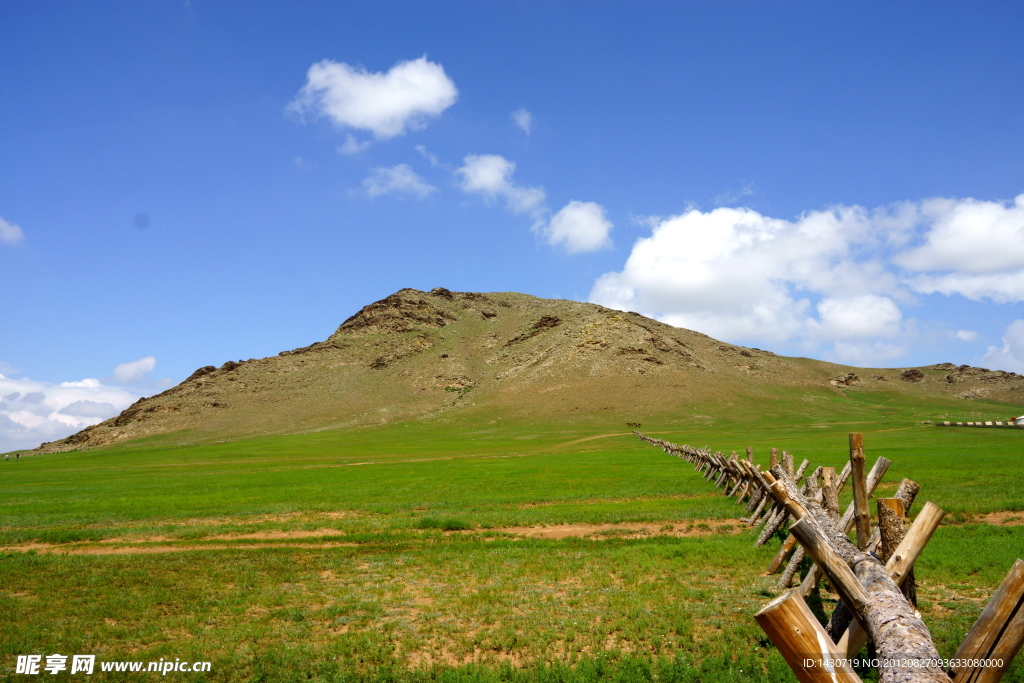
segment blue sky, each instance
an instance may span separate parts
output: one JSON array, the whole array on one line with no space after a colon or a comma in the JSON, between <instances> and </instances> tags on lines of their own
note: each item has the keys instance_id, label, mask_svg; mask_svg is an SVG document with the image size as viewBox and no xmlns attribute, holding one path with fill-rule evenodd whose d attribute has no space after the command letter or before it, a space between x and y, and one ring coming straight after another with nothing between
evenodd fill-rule
<instances>
[{"instance_id":1,"label":"blue sky","mask_svg":"<svg viewBox=\"0 0 1024 683\"><path fill-rule=\"evenodd\" d=\"M1024 372L1024 6L1017 3L526 3L260 3L148 0L118 3L3 3L0 10L0 263L4 284L0 316L0 449L36 445L102 419L206 365L272 354L323 339L360 307L403 287L522 292L632 309L736 343L853 364L901 367L949 361Z\"/></svg>"}]
</instances>

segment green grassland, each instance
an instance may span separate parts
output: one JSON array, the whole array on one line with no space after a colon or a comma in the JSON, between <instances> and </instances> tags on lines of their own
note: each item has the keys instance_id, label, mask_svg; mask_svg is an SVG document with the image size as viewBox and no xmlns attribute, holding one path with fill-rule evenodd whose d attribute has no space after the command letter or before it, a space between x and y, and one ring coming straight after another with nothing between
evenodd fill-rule
<instances>
[{"instance_id":1,"label":"green grassland","mask_svg":"<svg viewBox=\"0 0 1024 683\"><path fill-rule=\"evenodd\" d=\"M17 653L96 654L100 660L210 660L210 674L167 674L180 680L239 681L475 680L552 681L795 681L751 616L777 592L776 578L764 574L780 540L755 549L753 532L737 522L744 512L686 464L632 437L618 416L581 416L577 421L529 422L483 411L381 426L182 445L181 433L154 437L104 449L28 457L0 464L0 588L0 680L22 680L13 673ZM773 445L819 465L843 465L848 431L863 431L869 462L881 455L892 460L883 493L908 476L923 485L918 501L933 500L948 516L918 563L920 607L943 655L949 657L1015 559L1024 556L1024 525L978 523L986 513L1024 511L1024 430L938 428L921 423L930 418L1011 415L1013 405L934 398L907 403L904 395L862 392L850 394L786 392L777 401L686 413L645 416L642 431L674 442L740 451L750 445L762 465ZM584 537L544 538L512 534L507 528L567 525L626 525ZM833 598L823 591L817 609L827 614ZM1024 681L1020 662L1004 680Z\"/></svg>"}]
</instances>

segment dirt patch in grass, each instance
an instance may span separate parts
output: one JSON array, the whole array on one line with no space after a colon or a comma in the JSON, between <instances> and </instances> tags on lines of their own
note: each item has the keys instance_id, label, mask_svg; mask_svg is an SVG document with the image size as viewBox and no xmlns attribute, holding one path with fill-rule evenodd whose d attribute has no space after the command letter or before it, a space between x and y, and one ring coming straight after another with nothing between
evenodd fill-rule
<instances>
[{"instance_id":1,"label":"dirt patch in grass","mask_svg":"<svg viewBox=\"0 0 1024 683\"><path fill-rule=\"evenodd\" d=\"M534 538L545 538L557 540L574 537L599 539L603 537L636 538L655 536L693 537L718 533L738 533L747 527L740 519L712 519L710 520L692 520L685 522L644 522L609 524L569 524L523 527L507 527L488 530L490 531ZM459 532L466 534L479 533L475 529Z\"/></svg>"},{"instance_id":2,"label":"dirt patch in grass","mask_svg":"<svg viewBox=\"0 0 1024 683\"><path fill-rule=\"evenodd\" d=\"M92 544L87 545L73 544L30 544L0 548L0 553L33 552L44 554L91 555L128 555L220 550L251 550L272 548L319 549L342 547L357 547L356 543L325 542L323 543L306 543L300 544L288 543L238 544L169 545L129 545L110 547Z\"/></svg>"},{"instance_id":3,"label":"dirt patch in grass","mask_svg":"<svg viewBox=\"0 0 1024 683\"><path fill-rule=\"evenodd\" d=\"M971 518L969 523L980 523L996 525L1006 525L1011 526L1020 525L1024 525L1024 512L1020 511L1000 511L976 516Z\"/></svg>"}]
</instances>

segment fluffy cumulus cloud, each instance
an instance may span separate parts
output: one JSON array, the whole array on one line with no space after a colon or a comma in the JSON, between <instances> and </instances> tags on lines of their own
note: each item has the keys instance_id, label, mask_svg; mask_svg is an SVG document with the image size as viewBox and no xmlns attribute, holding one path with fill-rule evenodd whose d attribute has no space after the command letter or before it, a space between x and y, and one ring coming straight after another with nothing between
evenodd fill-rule
<instances>
[{"instance_id":1,"label":"fluffy cumulus cloud","mask_svg":"<svg viewBox=\"0 0 1024 683\"><path fill-rule=\"evenodd\" d=\"M510 113L510 117L516 127L520 129L528 135L530 134L533 126L533 117L531 113L523 107Z\"/></svg>"},{"instance_id":2,"label":"fluffy cumulus cloud","mask_svg":"<svg viewBox=\"0 0 1024 683\"><path fill-rule=\"evenodd\" d=\"M610 247L611 241L609 236L613 226L606 218L604 209L601 205L591 202L583 202L572 200L552 217L544 231L548 243L555 245L562 245L568 253L588 252Z\"/></svg>"},{"instance_id":3,"label":"fluffy cumulus cloud","mask_svg":"<svg viewBox=\"0 0 1024 683\"><path fill-rule=\"evenodd\" d=\"M149 376L156 364L156 358L149 356L141 359L116 366L110 377L103 381L94 378L58 383L50 383L0 374L0 452L18 449L33 448L43 442L62 438L116 415L143 396L169 381L153 382Z\"/></svg>"},{"instance_id":4,"label":"fluffy cumulus cloud","mask_svg":"<svg viewBox=\"0 0 1024 683\"><path fill-rule=\"evenodd\" d=\"M440 64L429 61L425 56L418 59L400 62L385 72L369 72L362 67L326 59L313 65L308 70L306 83L289 106L289 110L302 116L311 114L325 117L338 127L366 132L378 139L388 139L425 126L429 119L437 117L455 103L459 92ZM366 147L366 143L358 141L350 135L341 149L344 153L355 153Z\"/></svg>"},{"instance_id":5,"label":"fluffy cumulus cloud","mask_svg":"<svg viewBox=\"0 0 1024 683\"><path fill-rule=\"evenodd\" d=\"M399 195L406 195L421 199L425 198L438 189L427 183L406 164L398 164L391 167L378 167L362 183L365 192L371 197L375 197L388 194Z\"/></svg>"},{"instance_id":6,"label":"fluffy cumulus cloud","mask_svg":"<svg viewBox=\"0 0 1024 683\"><path fill-rule=\"evenodd\" d=\"M989 300L1001 303L1024 301L1024 193L1011 202L983 201L971 199L958 200L945 198L926 200L913 208L915 218L924 228L917 243L895 257L895 262L912 274L908 282L914 290L923 293L959 294L975 301Z\"/></svg>"},{"instance_id":7,"label":"fluffy cumulus cloud","mask_svg":"<svg viewBox=\"0 0 1024 683\"><path fill-rule=\"evenodd\" d=\"M656 222L651 236L637 241L622 271L605 274L596 281L590 300L609 306L655 314L672 324L695 329L723 339L780 343L798 340L809 345L823 339L844 343L831 349L835 356L862 357L869 355L873 336L894 337L901 332L901 315L893 297L899 290L899 283L874 254L881 242L868 212L853 206L806 214L793 221L767 217L751 209L721 208L706 212L694 210Z\"/></svg>"},{"instance_id":8,"label":"fluffy cumulus cloud","mask_svg":"<svg viewBox=\"0 0 1024 683\"><path fill-rule=\"evenodd\" d=\"M613 226L606 218L604 209L599 203L571 201L548 221L550 210L546 203L546 194L543 188L520 185L514 181L515 163L499 155L488 154L476 155L465 156L463 166L456 170L463 192L482 195L490 199L503 201L507 209L514 213L528 215L533 219L532 229L543 237L550 245L562 246L569 254L594 251L611 246L609 235Z\"/></svg>"},{"instance_id":9,"label":"fluffy cumulus cloud","mask_svg":"<svg viewBox=\"0 0 1024 683\"><path fill-rule=\"evenodd\" d=\"M911 341L914 325L905 318L901 308L920 294L942 294L998 303L1024 301L1024 198L1023 194L1011 202L943 198L903 203L874 210L850 205L810 212L791 220L773 218L746 208L719 208L708 212L692 209L671 218L653 220L651 236L637 240L622 270L605 274L594 283L590 300L616 308L641 311L722 339L747 343L786 344L839 361L865 365L902 357ZM992 347L987 357L993 366L1008 368L1024 356L1024 325L1007 329L1003 348ZM974 341L978 333L963 329L949 335L960 341Z\"/></svg>"},{"instance_id":10,"label":"fluffy cumulus cloud","mask_svg":"<svg viewBox=\"0 0 1024 683\"><path fill-rule=\"evenodd\" d=\"M9 222L0 217L0 244L12 246L19 244L24 240L24 233L19 225Z\"/></svg>"},{"instance_id":11,"label":"fluffy cumulus cloud","mask_svg":"<svg viewBox=\"0 0 1024 683\"><path fill-rule=\"evenodd\" d=\"M1018 319L1008 325L1002 338L1003 343L1001 347L993 346L989 347L982 361L985 366L1024 374L1024 320Z\"/></svg>"},{"instance_id":12,"label":"fluffy cumulus cloud","mask_svg":"<svg viewBox=\"0 0 1024 683\"><path fill-rule=\"evenodd\" d=\"M32 448L43 442L62 438L91 425L114 416L140 398L142 394L123 387L106 385L95 379L55 384L0 375L0 452L24 448Z\"/></svg>"}]
</instances>

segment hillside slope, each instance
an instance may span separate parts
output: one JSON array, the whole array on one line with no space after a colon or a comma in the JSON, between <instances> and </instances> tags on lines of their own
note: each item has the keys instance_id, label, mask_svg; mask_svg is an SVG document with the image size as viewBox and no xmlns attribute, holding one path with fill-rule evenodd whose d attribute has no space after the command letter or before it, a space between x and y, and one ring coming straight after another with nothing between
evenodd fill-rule
<instances>
[{"instance_id":1,"label":"hillside slope","mask_svg":"<svg viewBox=\"0 0 1024 683\"><path fill-rule=\"evenodd\" d=\"M814 396L874 390L1012 402L1022 395L1024 376L948 364L905 370L875 370L854 368L731 345L641 316L574 301L542 299L519 293L466 293L437 288L428 293L407 288L367 306L344 322L327 340L274 356L200 368L182 383L158 395L138 401L116 417L39 448L38 452L55 452L99 446L157 434L178 433L181 442L350 427L449 415L555 420L601 415L618 421L640 420L653 413L726 410L733 404L769 403L796 395Z\"/></svg>"}]
</instances>

